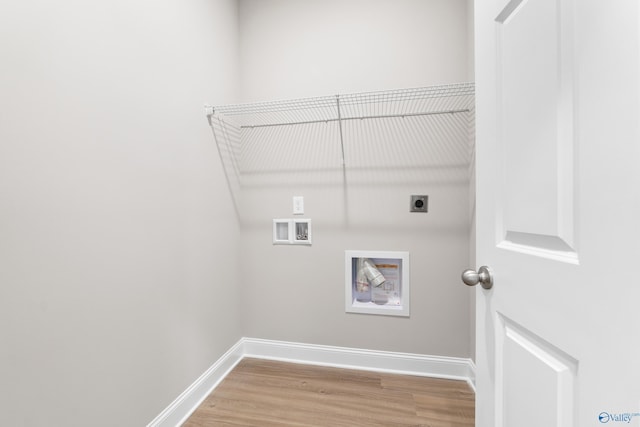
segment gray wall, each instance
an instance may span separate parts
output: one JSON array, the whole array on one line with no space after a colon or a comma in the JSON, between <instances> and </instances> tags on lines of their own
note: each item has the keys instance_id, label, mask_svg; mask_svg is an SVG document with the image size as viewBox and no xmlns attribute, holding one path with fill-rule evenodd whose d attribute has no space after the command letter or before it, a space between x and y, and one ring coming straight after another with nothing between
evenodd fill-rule
<instances>
[{"instance_id":1,"label":"gray wall","mask_svg":"<svg viewBox=\"0 0 640 427\"><path fill-rule=\"evenodd\" d=\"M0 302L0 426L142 426L150 421L241 337L236 294L238 279L238 222L230 200L221 166L202 108L205 101L233 102L237 86L238 41L237 4L232 0L204 0L161 2L146 0L115 0L104 2L34 0L3 3L0 12Z\"/></svg>"},{"instance_id":2,"label":"gray wall","mask_svg":"<svg viewBox=\"0 0 640 427\"><path fill-rule=\"evenodd\" d=\"M470 357L470 291L460 283L460 272L469 265L470 226L469 211L469 141L466 135L459 141L400 141L385 137L355 136L357 129L346 126L347 183L342 179L336 143L322 140L322 130L284 130L266 136L260 157L245 151L245 179L242 194L242 276L241 299L243 330L247 336L322 344L449 356ZM470 72L468 2L445 0L414 1L312 0L300 2L281 0L244 0L240 1L242 94L245 101L265 100L433 85L468 81ZM411 253L411 318L398 318L344 313L344 253L345 249L372 250L405 250ZM291 217L291 199L295 195L305 196L305 216L313 220L313 247L272 246L271 239L271 219ZM408 213L409 194L430 195L430 212L426 215ZM407 174L406 160L395 162L408 152L417 153L413 160L414 169Z\"/></svg>"},{"instance_id":3,"label":"gray wall","mask_svg":"<svg viewBox=\"0 0 640 427\"><path fill-rule=\"evenodd\" d=\"M472 12L469 0L239 0L241 33L241 94L244 101L259 101L422 86L470 81L474 57L467 52L473 49L467 13Z\"/></svg>"}]
</instances>

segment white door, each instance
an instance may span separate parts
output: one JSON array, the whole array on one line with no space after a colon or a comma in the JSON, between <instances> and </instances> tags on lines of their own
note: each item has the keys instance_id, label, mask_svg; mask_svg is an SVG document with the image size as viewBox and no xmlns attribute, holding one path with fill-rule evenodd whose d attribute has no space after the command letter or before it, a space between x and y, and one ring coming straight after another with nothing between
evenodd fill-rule
<instances>
[{"instance_id":1,"label":"white door","mask_svg":"<svg viewBox=\"0 0 640 427\"><path fill-rule=\"evenodd\" d=\"M477 286L477 427L640 426L640 277L634 274L640 263L640 104L639 31L640 12L637 0L479 0L475 3L477 120L477 264L490 266L495 284L489 291Z\"/></svg>"}]
</instances>

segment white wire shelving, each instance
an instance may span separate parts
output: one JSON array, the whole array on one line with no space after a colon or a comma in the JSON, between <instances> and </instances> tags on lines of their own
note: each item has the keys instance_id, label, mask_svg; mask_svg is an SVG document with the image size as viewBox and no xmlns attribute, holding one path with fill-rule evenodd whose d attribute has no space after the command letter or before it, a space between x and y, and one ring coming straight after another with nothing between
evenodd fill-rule
<instances>
[{"instance_id":1,"label":"white wire shelving","mask_svg":"<svg viewBox=\"0 0 640 427\"><path fill-rule=\"evenodd\" d=\"M347 170L360 171L384 158L385 166L391 166L397 170L422 167L415 160L431 156L434 162L452 164L467 153L468 146L452 142L463 139L468 142L468 125L473 122L475 98L475 83L459 83L437 86L334 95L299 99L205 107L232 194L238 194L241 186L250 182L252 174L259 175L262 183L269 178L265 170L273 174L288 171L326 171L333 167L346 186ZM313 179L327 179L328 174L318 172ZM396 152L388 152L390 144L395 148ZM418 148L431 144L437 148ZM371 151L380 153L377 160ZM338 161L331 164L329 158Z\"/></svg>"},{"instance_id":2,"label":"white wire shelving","mask_svg":"<svg viewBox=\"0 0 640 427\"><path fill-rule=\"evenodd\" d=\"M469 112L473 106L475 87L474 83L455 84L426 87L327 96L310 98L208 107L211 114L242 129L277 126L300 125L326 122L404 117Z\"/></svg>"}]
</instances>

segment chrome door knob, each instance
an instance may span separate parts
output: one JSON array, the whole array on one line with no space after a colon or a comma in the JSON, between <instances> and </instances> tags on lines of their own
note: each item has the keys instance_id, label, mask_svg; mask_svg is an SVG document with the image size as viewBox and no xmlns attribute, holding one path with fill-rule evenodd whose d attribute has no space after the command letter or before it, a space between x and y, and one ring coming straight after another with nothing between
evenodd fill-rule
<instances>
[{"instance_id":1,"label":"chrome door knob","mask_svg":"<svg viewBox=\"0 0 640 427\"><path fill-rule=\"evenodd\" d=\"M493 285L493 279L491 271L488 267L482 265L477 272L471 269L465 270L462 274L462 280L466 285L471 286L476 286L479 282L484 289L491 289Z\"/></svg>"}]
</instances>

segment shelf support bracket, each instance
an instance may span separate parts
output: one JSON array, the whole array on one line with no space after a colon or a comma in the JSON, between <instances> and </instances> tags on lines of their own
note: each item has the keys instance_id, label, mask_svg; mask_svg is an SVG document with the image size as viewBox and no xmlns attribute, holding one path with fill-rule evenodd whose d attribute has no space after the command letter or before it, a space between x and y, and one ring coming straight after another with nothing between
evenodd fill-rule
<instances>
[{"instance_id":1,"label":"shelf support bracket","mask_svg":"<svg viewBox=\"0 0 640 427\"><path fill-rule=\"evenodd\" d=\"M341 148L341 152L343 169L345 168L345 160L344 145L343 138L342 121L340 105L340 95L336 95L336 101L338 120L339 128L339 132Z\"/></svg>"},{"instance_id":2,"label":"shelf support bracket","mask_svg":"<svg viewBox=\"0 0 640 427\"><path fill-rule=\"evenodd\" d=\"M343 183L344 210L344 220L346 225L348 225L348 199L347 180L346 167L344 145L342 124L342 120L340 104L340 95L336 95L336 101L338 120L339 134L340 140L342 161Z\"/></svg>"}]
</instances>

